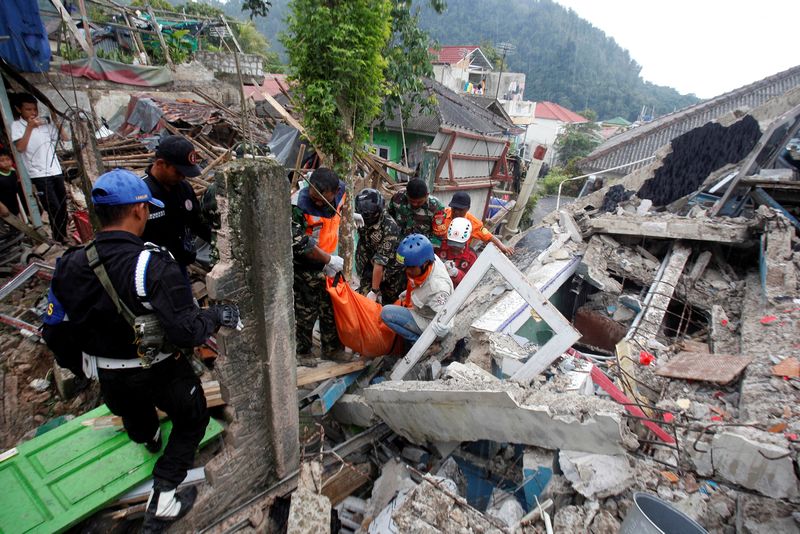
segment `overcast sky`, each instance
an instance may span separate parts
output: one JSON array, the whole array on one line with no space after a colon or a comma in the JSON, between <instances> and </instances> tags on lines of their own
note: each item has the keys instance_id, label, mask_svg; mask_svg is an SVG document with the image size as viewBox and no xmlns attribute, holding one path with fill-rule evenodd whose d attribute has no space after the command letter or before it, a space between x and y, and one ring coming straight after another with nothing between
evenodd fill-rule
<instances>
[{"instance_id":1,"label":"overcast sky","mask_svg":"<svg viewBox=\"0 0 800 534\"><path fill-rule=\"evenodd\" d=\"M673 87L682 93L693 93L702 98L710 98L800 64L800 0L672 0L666 1L638 0L555 0L616 40L642 68L641 76L652 83Z\"/></svg>"}]
</instances>

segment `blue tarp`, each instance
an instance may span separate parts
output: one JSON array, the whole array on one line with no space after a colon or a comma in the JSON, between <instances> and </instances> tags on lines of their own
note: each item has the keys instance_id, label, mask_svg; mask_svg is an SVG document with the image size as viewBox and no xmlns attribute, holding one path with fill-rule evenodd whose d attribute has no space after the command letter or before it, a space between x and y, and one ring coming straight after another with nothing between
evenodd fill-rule
<instances>
[{"instance_id":1,"label":"blue tarp","mask_svg":"<svg viewBox=\"0 0 800 534\"><path fill-rule=\"evenodd\" d=\"M40 14L37 0L0 0L0 56L7 62L22 72L46 72L49 68L51 54L47 34ZM8 39L2 38L8 35Z\"/></svg>"}]
</instances>

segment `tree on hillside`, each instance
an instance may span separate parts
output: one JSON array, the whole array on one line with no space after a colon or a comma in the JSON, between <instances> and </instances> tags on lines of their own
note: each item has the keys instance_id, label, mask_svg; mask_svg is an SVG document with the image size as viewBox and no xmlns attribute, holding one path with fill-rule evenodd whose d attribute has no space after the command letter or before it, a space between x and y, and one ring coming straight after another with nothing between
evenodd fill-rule
<instances>
[{"instance_id":1,"label":"tree on hillside","mask_svg":"<svg viewBox=\"0 0 800 534\"><path fill-rule=\"evenodd\" d=\"M269 42L265 36L257 30L252 21L236 24L237 40L245 53L254 54L259 56L264 60L265 68L271 72L275 72L275 67L280 67L280 62L277 54L272 50Z\"/></svg>"},{"instance_id":2,"label":"tree on hillside","mask_svg":"<svg viewBox=\"0 0 800 534\"><path fill-rule=\"evenodd\" d=\"M181 5L176 5L176 11L190 15L213 18L219 18L219 16L223 14L223 10L220 8L209 4L198 2L193 2L189 1Z\"/></svg>"},{"instance_id":3,"label":"tree on hillside","mask_svg":"<svg viewBox=\"0 0 800 534\"><path fill-rule=\"evenodd\" d=\"M325 165L331 167L346 181L348 199L343 208L340 236L340 251L345 260L345 273L352 270L353 243L352 204L354 195L352 174L355 151L367 136L368 127L379 114L385 93L384 72L388 63L383 55L391 33L391 0L291 0L286 34L281 37L289 57L289 67L305 128L313 143L325 156Z\"/></svg>"},{"instance_id":4,"label":"tree on hillside","mask_svg":"<svg viewBox=\"0 0 800 534\"><path fill-rule=\"evenodd\" d=\"M603 141L599 134L599 127L595 121L597 117L596 112L587 109L579 113L587 119L587 122L568 124L560 134L556 138L555 145L557 152L557 162L561 165L566 165L577 158L581 158L587 155Z\"/></svg>"}]
</instances>

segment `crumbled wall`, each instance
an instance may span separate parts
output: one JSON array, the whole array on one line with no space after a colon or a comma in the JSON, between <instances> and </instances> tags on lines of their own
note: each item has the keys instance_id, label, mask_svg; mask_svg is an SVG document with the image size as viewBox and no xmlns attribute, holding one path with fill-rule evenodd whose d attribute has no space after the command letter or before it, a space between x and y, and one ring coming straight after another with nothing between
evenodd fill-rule
<instances>
[{"instance_id":1,"label":"crumbled wall","mask_svg":"<svg viewBox=\"0 0 800 534\"><path fill-rule=\"evenodd\" d=\"M225 448L206 467L207 484L190 518L195 526L206 525L296 468L298 460L298 411L297 407L293 302L293 274L291 257L289 185L283 168L272 160L239 160L228 164L218 173L219 203L223 226L218 237L220 261L206 278L210 298L217 301L235 301L240 307L244 327L242 331L224 328L216 335L220 353L215 366L227 406L226 415L229 421L225 436Z\"/></svg>"}]
</instances>

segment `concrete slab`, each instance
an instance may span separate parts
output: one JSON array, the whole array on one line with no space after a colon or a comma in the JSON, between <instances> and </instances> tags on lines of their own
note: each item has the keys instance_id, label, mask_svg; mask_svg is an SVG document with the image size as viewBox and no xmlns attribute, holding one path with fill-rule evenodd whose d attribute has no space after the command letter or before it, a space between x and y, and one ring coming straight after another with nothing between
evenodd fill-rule
<instances>
[{"instance_id":1,"label":"concrete slab","mask_svg":"<svg viewBox=\"0 0 800 534\"><path fill-rule=\"evenodd\" d=\"M322 468L318 462L307 463L300 466L300 477L297 490L292 494L287 527L287 534L305 534L313 532L317 534L330 533L331 502L326 496L319 494Z\"/></svg>"},{"instance_id":2,"label":"concrete slab","mask_svg":"<svg viewBox=\"0 0 800 534\"><path fill-rule=\"evenodd\" d=\"M770 497L781 499L797 499L800 495L800 490L791 455L791 450L769 442L776 439L768 433L751 429L738 429L738 430L716 434L712 441L712 462L717 475L729 481L753 490Z\"/></svg>"},{"instance_id":3,"label":"concrete slab","mask_svg":"<svg viewBox=\"0 0 800 534\"><path fill-rule=\"evenodd\" d=\"M595 217L589 220L589 231L621 235L631 235L645 237L694 240L724 243L741 243L750 239L750 229L749 224L732 219L723 221L704 218L694 218L675 216L665 216L655 217L651 215L639 216L626 215L620 216L615 214Z\"/></svg>"},{"instance_id":4,"label":"concrete slab","mask_svg":"<svg viewBox=\"0 0 800 534\"><path fill-rule=\"evenodd\" d=\"M636 441L623 420L621 406L607 400L575 394L532 391L510 383L487 380L419 382L412 381L383 383L372 386L364 391L366 401L393 430L415 443L488 440L537 446L550 449L571 449L608 454L621 453L627 447L636 448Z\"/></svg>"}]
</instances>

